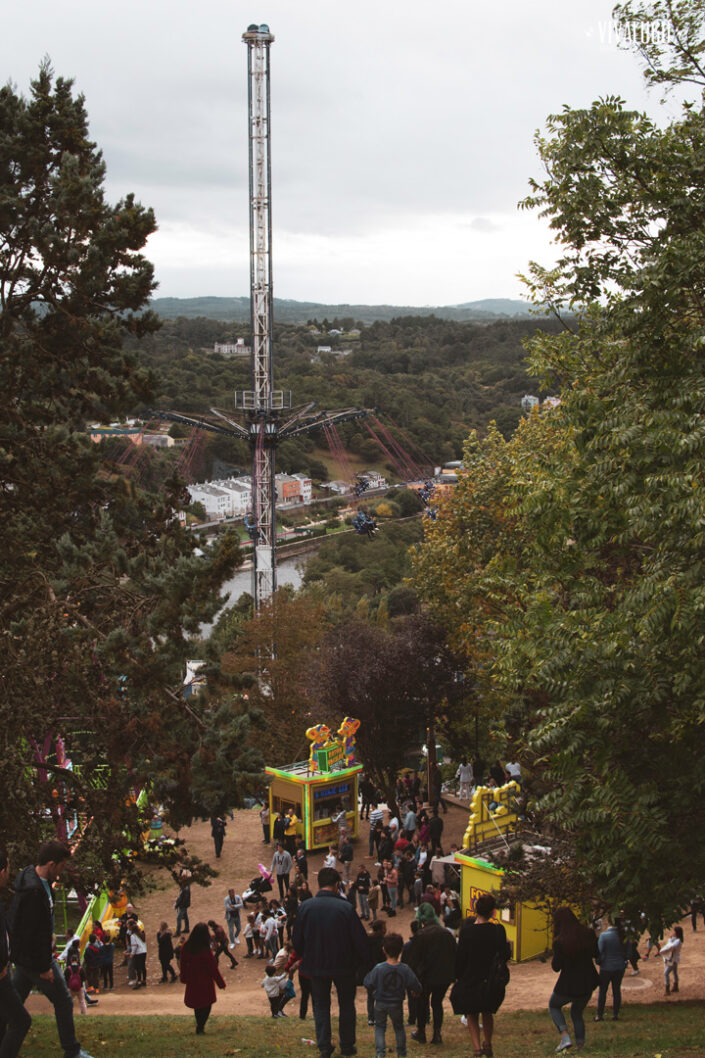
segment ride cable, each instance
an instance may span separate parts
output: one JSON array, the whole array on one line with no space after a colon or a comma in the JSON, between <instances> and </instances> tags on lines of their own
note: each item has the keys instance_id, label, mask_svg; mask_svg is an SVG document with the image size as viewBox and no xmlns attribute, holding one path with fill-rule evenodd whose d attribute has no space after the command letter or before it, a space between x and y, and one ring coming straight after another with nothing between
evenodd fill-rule
<instances>
[{"instance_id":1,"label":"ride cable","mask_svg":"<svg viewBox=\"0 0 705 1058\"><path fill-rule=\"evenodd\" d=\"M381 420L375 417L375 424L384 437L386 442L396 454L405 470L404 478L418 478L422 476L421 468L416 464L412 458Z\"/></svg>"},{"instance_id":2,"label":"ride cable","mask_svg":"<svg viewBox=\"0 0 705 1058\"><path fill-rule=\"evenodd\" d=\"M332 424L324 422L323 429L329 448L343 480L351 484L354 476L347 455L346 451L336 427Z\"/></svg>"},{"instance_id":3,"label":"ride cable","mask_svg":"<svg viewBox=\"0 0 705 1058\"><path fill-rule=\"evenodd\" d=\"M387 413L386 417L395 430L400 434L410 451L415 452L417 457L421 460L419 465L422 471L421 477L425 477L429 473L433 471L434 464L433 460L429 458L427 454Z\"/></svg>"}]
</instances>

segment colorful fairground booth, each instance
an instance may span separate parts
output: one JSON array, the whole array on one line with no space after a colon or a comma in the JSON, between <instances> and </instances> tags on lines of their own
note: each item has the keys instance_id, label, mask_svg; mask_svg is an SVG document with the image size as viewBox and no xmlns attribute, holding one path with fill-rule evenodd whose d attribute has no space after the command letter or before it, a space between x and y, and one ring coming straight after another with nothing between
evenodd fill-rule
<instances>
[{"instance_id":1,"label":"colorful fairground booth","mask_svg":"<svg viewBox=\"0 0 705 1058\"><path fill-rule=\"evenodd\" d=\"M518 827L517 798L520 786L513 781L499 788L477 787L473 797L468 825L463 841L463 850L455 853L455 861L459 867L461 879L461 906L464 917L473 914L477 898L485 893L497 893L501 886L503 871L484 858L483 852L498 837L505 841L507 835L516 833ZM497 909L496 918L504 925L511 948L513 961L521 962L537 957L550 949L552 942L551 922L546 912L533 903L516 901L513 906Z\"/></svg>"},{"instance_id":2,"label":"colorful fairground booth","mask_svg":"<svg viewBox=\"0 0 705 1058\"><path fill-rule=\"evenodd\" d=\"M271 778L269 793L270 818L273 820L278 812L285 813L291 807L298 820L296 831L309 850L326 848L331 844L337 844L342 822L342 812L348 833L353 837L357 837L359 824L358 803L358 782L363 766L356 761L355 733L361 723L353 718L345 717L335 735L324 723L307 729L306 736L312 743L308 760L278 768L266 766L265 771Z\"/></svg>"}]
</instances>

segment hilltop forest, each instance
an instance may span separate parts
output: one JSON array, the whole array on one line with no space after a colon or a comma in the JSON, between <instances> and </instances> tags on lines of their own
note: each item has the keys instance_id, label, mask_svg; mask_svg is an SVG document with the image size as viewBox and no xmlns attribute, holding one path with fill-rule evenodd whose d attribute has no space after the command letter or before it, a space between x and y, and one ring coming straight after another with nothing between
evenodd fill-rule
<instances>
[{"instance_id":1,"label":"hilltop forest","mask_svg":"<svg viewBox=\"0 0 705 1058\"><path fill-rule=\"evenodd\" d=\"M374 409L383 421L396 423L432 465L459 458L470 429L484 430L492 419L507 438L519 422L521 397L527 393L540 394L539 383L527 373L523 343L540 329L553 334L562 328L554 319L503 320L480 325L431 317L406 316L365 326L351 318L309 321L306 325L276 325L274 335L275 389L291 390L294 406L315 400L321 409L344 408L355 404ZM213 352L213 344L250 338L244 325L200 318L164 320L160 331L139 340L141 362L156 375L154 408L203 415L212 405L231 412L234 390L251 390L251 368L249 356L227 357ZM278 468L287 472L306 471L315 479L341 476L326 458L326 444L321 434L284 443L279 450ZM210 436L193 471L201 479L210 476L216 460L246 468L249 462L248 446L220 437ZM386 459L360 419L338 427L343 444L356 464L384 467ZM317 352L320 346L331 346L331 352ZM172 432L179 435L183 428L174 425ZM145 414L145 405L134 410Z\"/></svg>"}]
</instances>

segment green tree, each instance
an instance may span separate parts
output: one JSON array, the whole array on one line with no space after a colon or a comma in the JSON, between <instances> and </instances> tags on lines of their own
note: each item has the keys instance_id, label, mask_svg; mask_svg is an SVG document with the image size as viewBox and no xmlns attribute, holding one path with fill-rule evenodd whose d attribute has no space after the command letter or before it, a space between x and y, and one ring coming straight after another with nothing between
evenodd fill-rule
<instances>
[{"instance_id":1,"label":"green tree","mask_svg":"<svg viewBox=\"0 0 705 1058\"><path fill-rule=\"evenodd\" d=\"M531 371L561 390L561 405L540 417L555 434L555 445L527 447L531 422L521 426L500 466L487 451L480 459L498 521L505 531L494 550L460 544L456 525L481 525L489 512L477 494L458 489L431 545L441 570L431 588L459 638L467 642L483 597L491 611L476 633L498 695L522 710L542 821L572 839L576 864L604 906L645 912L651 921L672 921L701 881L705 864L697 807L705 789L705 672L702 654L705 551L701 514L705 508L705 375L701 353L705 330L705 195L700 175L705 154L705 115L701 96L662 127L613 98L553 116L538 144L548 176L534 184L526 203L549 218L562 252L554 269L532 266L529 280L536 300L558 316L580 307L579 319L560 335L537 336L530 345ZM686 1L676 4L640 4L644 19L666 14L673 19L672 46L648 51L652 81L705 84L699 65L704 40L702 4ZM451 617L452 575L463 546L477 607Z\"/></svg>"},{"instance_id":2,"label":"green tree","mask_svg":"<svg viewBox=\"0 0 705 1058\"><path fill-rule=\"evenodd\" d=\"M105 169L100 152L90 140L83 98L44 64L26 100L8 85L0 90L0 376L5 408L0 431L0 631L3 659L0 718L4 747L0 784L0 827L17 860L30 860L47 831L63 834L74 815L90 821L79 850L80 884L136 876L130 850L137 847L143 825L132 795L146 785L176 825L190 819L196 807L191 782L192 762L211 729L212 705L197 700L186 702L181 692L184 660L193 654L200 623L214 616L219 585L241 561L237 539L225 536L205 558L193 557L193 540L179 525L176 514L188 501L179 482L171 479L159 495L149 495L111 473L86 431L86 423L110 420L150 394L151 380L124 341L151 333L158 321L144 308L154 285L152 267L140 251L155 226L153 214L128 196L116 205L106 203L103 188ZM238 783L232 762L224 762L214 778L224 790ZM248 713L244 709L234 722L247 740Z\"/></svg>"},{"instance_id":3,"label":"green tree","mask_svg":"<svg viewBox=\"0 0 705 1058\"><path fill-rule=\"evenodd\" d=\"M326 715L334 719L349 715L362 721L357 736L359 755L368 773L390 804L394 803L396 778L407 753L419 752L426 739L426 729L449 704L456 704L458 660L448 649L441 627L425 615L417 614L396 620L390 628L384 620L375 626L364 620L352 619L339 624L329 635L314 663L311 679L312 690Z\"/></svg>"}]
</instances>

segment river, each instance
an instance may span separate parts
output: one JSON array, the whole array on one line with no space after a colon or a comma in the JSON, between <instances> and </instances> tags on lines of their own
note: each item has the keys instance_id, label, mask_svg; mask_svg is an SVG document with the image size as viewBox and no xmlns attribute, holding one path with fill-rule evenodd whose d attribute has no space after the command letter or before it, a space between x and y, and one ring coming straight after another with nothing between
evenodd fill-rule
<instances>
[{"instance_id":1,"label":"river","mask_svg":"<svg viewBox=\"0 0 705 1058\"><path fill-rule=\"evenodd\" d=\"M299 588L303 580L303 571L310 554L301 554L296 556L281 559L277 564L277 586L291 585L295 588ZM226 600L223 608L234 606L242 594L252 592L252 568L239 569L232 578L225 582L221 590L222 594L226 595ZM202 636L208 636L217 620L217 616L211 624L205 624L200 627Z\"/></svg>"}]
</instances>

